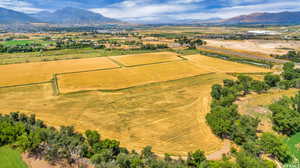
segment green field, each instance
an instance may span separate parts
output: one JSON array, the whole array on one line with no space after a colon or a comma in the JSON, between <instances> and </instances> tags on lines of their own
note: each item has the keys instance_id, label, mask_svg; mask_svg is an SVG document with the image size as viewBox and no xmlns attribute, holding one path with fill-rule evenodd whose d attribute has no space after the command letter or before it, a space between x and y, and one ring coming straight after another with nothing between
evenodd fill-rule
<instances>
[{"instance_id":1,"label":"green field","mask_svg":"<svg viewBox=\"0 0 300 168\"><path fill-rule=\"evenodd\" d=\"M289 148L292 153L298 160L299 162L300 160L300 133L297 133L297 134L291 137L286 139L285 142L289 147Z\"/></svg>"},{"instance_id":2,"label":"green field","mask_svg":"<svg viewBox=\"0 0 300 168\"><path fill-rule=\"evenodd\" d=\"M12 40L10 41L5 41L0 43L1 44L5 46L9 46L24 45L28 45L36 43L36 44L47 45L53 43L55 43L50 41L34 40Z\"/></svg>"},{"instance_id":3,"label":"green field","mask_svg":"<svg viewBox=\"0 0 300 168\"><path fill-rule=\"evenodd\" d=\"M22 160L19 152L8 147L1 147L0 150L0 167L3 168L27 168L27 166Z\"/></svg>"},{"instance_id":4,"label":"green field","mask_svg":"<svg viewBox=\"0 0 300 168\"><path fill-rule=\"evenodd\" d=\"M8 46L23 45L31 44L36 43L34 40L10 40L12 41L8 41L2 42L3 45Z\"/></svg>"}]
</instances>

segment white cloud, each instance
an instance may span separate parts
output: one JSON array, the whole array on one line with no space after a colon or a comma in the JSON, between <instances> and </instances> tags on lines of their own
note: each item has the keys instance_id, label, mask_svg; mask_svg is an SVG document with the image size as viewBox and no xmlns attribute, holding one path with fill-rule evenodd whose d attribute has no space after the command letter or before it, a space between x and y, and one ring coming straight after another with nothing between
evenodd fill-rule
<instances>
[{"instance_id":1,"label":"white cloud","mask_svg":"<svg viewBox=\"0 0 300 168\"><path fill-rule=\"evenodd\" d=\"M179 3L184 4L198 3L203 1L205 0L175 0L170 2L171 3L176 3L181 4Z\"/></svg>"},{"instance_id":2,"label":"white cloud","mask_svg":"<svg viewBox=\"0 0 300 168\"><path fill-rule=\"evenodd\" d=\"M237 6L221 8L208 11L200 12L186 14L184 13L174 16L180 19L207 19L215 17L225 18L229 18L241 15L245 15L253 13L262 12L273 12L294 11L299 11L300 9L299 1L295 1L290 1L271 3L261 4L251 5Z\"/></svg>"},{"instance_id":3,"label":"white cloud","mask_svg":"<svg viewBox=\"0 0 300 168\"><path fill-rule=\"evenodd\" d=\"M24 1L14 0L0 0L0 7L9 9L22 12L29 13L34 13L42 11L42 9L37 8L33 7L33 5L29 3Z\"/></svg>"},{"instance_id":4,"label":"white cloud","mask_svg":"<svg viewBox=\"0 0 300 168\"><path fill-rule=\"evenodd\" d=\"M120 3L114 4L109 7L105 8L98 8L90 9L90 12L91 11L102 14L108 17L121 19L126 20L131 20L134 18L139 18L144 17L145 19L150 18L152 19L156 17L156 18L166 14L182 12L183 12L198 8L195 6L190 4L166 3L154 3L153 1L149 0L127 0ZM189 1L196 1L194 0L185 0L186 2Z\"/></svg>"}]
</instances>

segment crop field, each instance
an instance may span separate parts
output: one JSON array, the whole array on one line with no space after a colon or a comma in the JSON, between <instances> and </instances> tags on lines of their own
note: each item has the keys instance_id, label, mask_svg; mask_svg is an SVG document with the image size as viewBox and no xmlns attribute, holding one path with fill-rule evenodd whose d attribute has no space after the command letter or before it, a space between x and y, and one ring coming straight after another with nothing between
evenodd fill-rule
<instances>
[{"instance_id":1,"label":"crop field","mask_svg":"<svg viewBox=\"0 0 300 168\"><path fill-rule=\"evenodd\" d=\"M41 82L51 80L53 74L57 72L57 83L62 94L54 96L51 83L38 84L27 86L0 88L0 96L2 100L0 103L1 113L7 113L18 111L28 114L35 113L38 118L53 126L68 125L74 125L79 132L88 129L93 129L99 131L103 138L112 138L120 141L127 148L140 150L147 145L151 145L154 151L160 154L168 153L186 156L187 152L199 149L204 150L207 154L211 154L222 149L225 143L214 135L206 123L205 116L209 111L211 98L210 93L211 86L216 83L222 83L223 79L235 78L225 73L242 73L267 72L271 70L199 55L186 55L181 58L178 54L170 52L159 52L161 53L141 54L122 56L67 60L5 65L0 65L0 86L14 85Z\"/></svg>"},{"instance_id":2,"label":"crop field","mask_svg":"<svg viewBox=\"0 0 300 168\"><path fill-rule=\"evenodd\" d=\"M106 70L77 73L59 75L58 80L60 91L64 93L85 90L114 90L137 86L151 83L172 80L194 76L208 73L212 72L192 65L187 62L181 61L183 62L172 62L157 64L147 65L135 67Z\"/></svg>"},{"instance_id":3,"label":"crop field","mask_svg":"<svg viewBox=\"0 0 300 168\"><path fill-rule=\"evenodd\" d=\"M210 88L212 84L221 83L223 79L232 77L224 74L209 74L194 77L165 82L156 83L132 88L119 91L107 92L96 91L86 92L81 92L57 96L52 95L50 84L42 84L38 85L13 88L4 88L0 89L0 94L2 101L0 102L1 112L6 113L13 111L19 111L28 114L35 113L37 117L54 126L67 125L74 125L77 130L82 131L89 129L94 129L100 132L103 138L114 138L120 141L121 144L131 149L141 150L144 146L149 145L153 146L154 151L160 154L169 153L176 155L186 155L188 151L193 151L197 149L203 150L208 154L215 152L223 147L224 143L211 132L205 121L205 115L209 112L210 94Z\"/></svg>"},{"instance_id":4,"label":"crop field","mask_svg":"<svg viewBox=\"0 0 300 168\"><path fill-rule=\"evenodd\" d=\"M4 86L19 85L33 83L43 82L51 80L54 73L58 73L78 71L83 71L96 69L113 68L119 67L118 65L112 62L106 58L91 58L87 59L83 59L56 61L44 62L17 64L4 65L0 66L0 75L1 77L0 82L0 86Z\"/></svg>"},{"instance_id":5,"label":"crop field","mask_svg":"<svg viewBox=\"0 0 300 168\"><path fill-rule=\"evenodd\" d=\"M126 66L132 66L139 65L143 64L143 65L155 63L166 62L178 60L182 60L176 53L172 52L159 52L157 53L147 53L143 54L127 55L114 57L111 59L113 59L122 64Z\"/></svg>"},{"instance_id":6,"label":"crop field","mask_svg":"<svg viewBox=\"0 0 300 168\"><path fill-rule=\"evenodd\" d=\"M27 165L23 162L21 158L21 154L17 151L12 149L9 147L8 147L5 146L0 148L0 167L3 168L27 168Z\"/></svg>"},{"instance_id":7,"label":"crop field","mask_svg":"<svg viewBox=\"0 0 300 168\"><path fill-rule=\"evenodd\" d=\"M188 55L184 57L186 58L195 65L201 68L207 69L209 71L223 73L235 73L235 72L239 73L243 73L262 72L271 72L271 70L269 69L262 68L245 64L238 63L224 60L216 58L209 57L198 54L196 55Z\"/></svg>"}]
</instances>

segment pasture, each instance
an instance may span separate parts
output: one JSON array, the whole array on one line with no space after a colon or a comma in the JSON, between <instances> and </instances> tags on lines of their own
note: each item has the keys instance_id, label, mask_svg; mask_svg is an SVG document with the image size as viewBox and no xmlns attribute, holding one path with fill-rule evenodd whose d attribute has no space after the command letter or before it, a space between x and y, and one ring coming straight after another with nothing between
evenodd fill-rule
<instances>
[{"instance_id":1,"label":"pasture","mask_svg":"<svg viewBox=\"0 0 300 168\"><path fill-rule=\"evenodd\" d=\"M127 88L146 84L171 80L190 77L203 74L210 73L211 71L197 67L188 63L189 62L180 61L182 62L171 62L156 64L147 65L127 68L114 69L110 70L93 71L80 73L75 73L58 75L58 80L60 91L63 93L78 91L87 90L115 90Z\"/></svg>"},{"instance_id":2,"label":"pasture","mask_svg":"<svg viewBox=\"0 0 300 168\"><path fill-rule=\"evenodd\" d=\"M4 65L0 66L0 73L1 77L0 82L0 87L4 86L19 85L32 83L45 82L51 80L53 76L53 74L58 73L70 72L77 71L83 71L96 69L115 68L119 66L106 58L90 58L88 59L81 59L56 61L44 62L29 63L23 64L16 64Z\"/></svg>"},{"instance_id":3,"label":"pasture","mask_svg":"<svg viewBox=\"0 0 300 168\"><path fill-rule=\"evenodd\" d=\"M112 57L114 60L126 66L144 65L149 64L165 62L173 61L178 60L182 60L176 53L172 52L159 52L157 53L148 53L142 54L128 55Z\"/></svg>"},{"instance_id":4,"label":"pasture","mask_svg":"<svg viewBox=\"0 0 300 168\"><path fill-rule=\"evenodd\" d=\"M0 89L0 95L2 99L0 103L2 113L8 113L12 111L19 111L28 114L35 113L37 117L54 126L67 125L74 125L77 130L82 131L89 129L94 129L100 132L103 138L114 138L120 141L122 145L132 149L141 150L144 146L149 145L153 146L154 151L160 154L169 153L176 155L186 155L188 151L193 151L197 149L202 149L208 154L223 148L223 142L212 133L206 123L205 116L209 111L210 97L210 88L213 83L221 83L223 79L231 77L224 74L210 74L171 81L155 83L123 90L110 92L93 91L89 92L81 92L57 96L52 96L51 84L42 84L38 85L13 88L4 88Z\"/></svg>"},{"instance_id":5,"label":"pasture","mask_svg":"<svg viewBox=\"0 0 300 168\"><path fill-rule=\"evenodd\" d=\"M271 72L271 70L269 69L262 68L245 64L238 63L224 60L216 58L209 57L198 54L196 55L189 55L185 56L192 64L198 66L198 67L206 69L213 72L226 73L243 73L262 72Z\"/></svg>"},{"instance_id":6,"label":"pasture","mask_svg":"<svg viewBox=\"0 0 300 168\"><path fill-rule=\"evenodd\" d=\"M5 146L0 148L0 167L3 168L27 168L27 166L21 158L21 154L17 151L12 149L9 147L8 147Z\"/></svg>"},{"instance_id":7,"label":"pasture","mask_svg":"<svg viewBox=\"0 0 300 168\"><path fill-rule=\"evenodd\" d=\"M51 80L53 73L57 73L57 83L62 94L54 97L51 83L38 84L27 86L0 88L0 95L2 99L0 105L2 114L18 111L28 114L35 113L38 118L53 126L68 125L74 125L77 130L81 131L92 129L99 131L103 138L111 138L119 140L122 145L130 149L140 150L147 145L151 145L154 151L160 154L169 153L176 155L186 155L188 151L199 149L204 150L208 155L224 148L224 143L212 133L206 122L205 117L210 107L210 90L212 85L216 83L222 83L223 79L235 78L225 73L237 73L267 72L272 70L231 62L199 55L186 55L183 60L175 53L164 52L157 53L137 55L82 59L33 63L4 65L0 66L1 77L0 86L12 85ZM130 67L119 66L124 64Z\"/></svg>"}]
</instances>

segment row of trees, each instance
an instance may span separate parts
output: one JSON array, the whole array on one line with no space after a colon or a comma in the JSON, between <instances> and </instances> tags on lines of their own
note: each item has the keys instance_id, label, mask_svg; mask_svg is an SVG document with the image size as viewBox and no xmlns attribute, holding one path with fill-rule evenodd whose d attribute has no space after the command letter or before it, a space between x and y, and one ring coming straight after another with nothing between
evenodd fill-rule
<instances>
[{"instance_id":1,"label":"row of trees","mask_svg":"<svg viewBox=\"0 0 300 168\"><path fill-rule=\"evenodd\" d=\"M279 75L269 74L265 76L264 81L257 81L248 76L240 75L237 81L227 79L223 81L223 86L217 84L212 86L212 90L211 95L213 99L211 106L211 112L206 116L207 122L215 134L222 138L229 139L242 146L242 150L248 156L255 160L262 161L259 157L263 154L269 154L280 161L286 163L292 160L291 156L288 152L287 146L283 143L282 139L270 133L265 133L259 137L257 135L257 128L259 123L259 119L244 115L240 115L237 110L238 106L234 104L238 97L247 95L252 91L259 93L265 92L272 87L278 86L281 79Z\"/></svg>"},{"instance_id":2,"label":"row of trees","mask_svg":"<svg viewBox=\"0 0 300 168\"><path fill-rule=\"evenodd\" d=\"M188 38L184 36L185 37L181 37L177 39L175 39L175 42L180 44L181 46L185 46L189 48L190 49L195 49L199 46L205 45L207 44L206 41L204 41L200 39L196 38L197 39L191 38L193 39L189 38Z\"/></svg>"},{"instance_id":3,"label":"row of trees","mask_svg":"<svg viewBox=\"0 0 300 168\"><path fill-rule=\"evenodd\" d=\"M0 53L7 53L24 52L39 52L37 51L45 50L46 48L40 44L38 44L34 43L34 44L16 45L12 46L1 45L0 43Z\"/></svg>"},{"instance_id":4,"label":"row of trees","mask_svg":"<svg viewBox=\"0 0 300 168\"><path fill-rule=\"evenodd\" d=\"M45 159L53 164L66 164L65 167L70 164L80 167L86 167L90 164L94 164L96 168L226 168L247 168L251 167L260 168L276 168L272 162L260 159L247 152L243 151L238 152L232 148L232 156L236 158L236 162L230 161L230 158L225 156L222 160L216 161L208 161L205 156L203 151L197 150L198 151L188 153L187 159L173 159L168 153L163 157L159 157L153 153L150 146L145 147L140 153L133 151L129 151L125 148L120 147L120 143L116 140L102 139L100 134L95 131L88 130L83 134L75 132L73 127L67 126L62 126L58 130L52 127L48 127L43 121L36 119L34 115L29 116L19 113L12 113L8 115L0 115L0 146L8 145L22 151L26 151L32 156ZM276 139L273 135L265 134L263 138L259 141L265 150L275 149L278 144ZM255 153L257 148L253 148L250 143L247 147Z\"/></svg>"},{"instance_id":5,"label":"row of trees","mask_svg":"<svg viewBox=\"0 0 300 168\"><path fill-rule=\"evenodd\" d=\"M286 135L290 136L297 133L298 132L300 132L300 92L293 97L284 97L282 98L278 101L270 105L269 109L272 111L272 115L273 125L274 130Z\"/></svg>"},{"instance_id":6,"label":"row of trees","mask_svg":"<svg viewBox=\"0 0 300 168\"><path fill-rule=\"evenodd\" d=\"M284 59L289 60L295 62L300 62L300 52L298 51L290 51L286 54L282 55L276 55L275 58L280 59Z\"/></svg>"}]
</instances>

